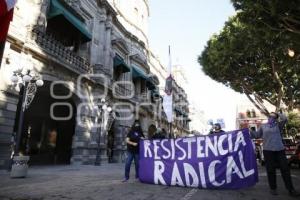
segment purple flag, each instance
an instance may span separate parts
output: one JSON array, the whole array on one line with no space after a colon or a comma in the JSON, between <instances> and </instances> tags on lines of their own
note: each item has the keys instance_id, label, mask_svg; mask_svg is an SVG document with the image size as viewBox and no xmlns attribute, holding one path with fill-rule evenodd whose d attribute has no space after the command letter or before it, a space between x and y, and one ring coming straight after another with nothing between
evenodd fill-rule
<instances>
[{"instance_id":1,"label":"purple flag","mask_svg":"<svg viewBox=\"0 0 300 200\"><path fill-rule=\"evenodd\" d=\"M252 142L250 138L248 129L244 129L225 133L204 136L185 138L157 140L142 140L140 143L140 164L139 173L140 181L146 183L179 186L188 187L205 188L238 189L253 186L258 182L258 173L256 159Z\"/></svg>"}]
</instances>

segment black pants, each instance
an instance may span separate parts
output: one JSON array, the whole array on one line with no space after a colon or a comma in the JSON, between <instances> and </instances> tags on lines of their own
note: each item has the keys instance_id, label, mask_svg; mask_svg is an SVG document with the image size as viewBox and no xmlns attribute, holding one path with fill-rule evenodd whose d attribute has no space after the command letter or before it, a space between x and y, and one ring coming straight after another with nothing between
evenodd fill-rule
<instances>
[{"instance_id":1,"label":"black pants","mask_svg":"<svg viewBox=\"0 0 300 200\"><path fill-rule=\"evenodd\" d=\"M285 153L285 151L265 151L267 150L263 151L265 160L267 175L268 177L269 187L274 190L277 189L276 176L276 168L279 167L280 169L282 178L285 184L286 189L290 191L295 189L294 188L292 183L290 171Z\"/></svg>"}]
</instances>

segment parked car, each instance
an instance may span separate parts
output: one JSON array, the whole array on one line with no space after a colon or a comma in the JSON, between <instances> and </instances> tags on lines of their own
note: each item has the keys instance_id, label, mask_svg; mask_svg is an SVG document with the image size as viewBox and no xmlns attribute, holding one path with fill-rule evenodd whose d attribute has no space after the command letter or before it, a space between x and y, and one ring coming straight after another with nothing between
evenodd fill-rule
<instances>
[{"instance_id":1,"label":"parked car","mask_svg":"<svg viewBox=\"0 0 300 200\"><path fill-rule=\"evenodd\" d=\"M294 139L295 139L295 143L298 144L300 144L300 134L297 134Z\"/></svg>"},{"instance_id":2,"label":"parked car","mask_svg":"<svg viewBox=\"0 0 300 200\"><path fill-rule=\"evenodd\" d=\"M298 154L296 154L296 152L297 148L299 148L300 144L297 146L292 138L283 138L283 144L284 142L286 156L290 165L298 162L296 158L298 157L296 155L300 156L298 151ZM262 166L265 164L263 152L263 140L261 139L254 139L253 141L255 145L255 149L256 155L258 161Z\"/></svg>"},{"instance_id":3,"label":"parked car","mask_svg":"<svg viewBox=\"0 0 300 200\"><path fill-rule=\"evenodd\" d=\"M283 138L283 144L284 142L286 156L288 160L289 164L291 164L291 158L296 154L297 146L293 139L291 138Z\"/></svg>"},{"instance_id":4,"label":"parked car","mask_svg":"<svg viewBox=\"0 0 300 200\"><path fill-rule=\"evenodd\" d=\"M298 165L299 169L300 167L300 144L298 144L296 148L295 154L291 156L290 160L289 164L290 162L290 165L294 164Z\"/></svg>"},{"instance_id":5,"label":"parked car","mask_svg":"<svg viewBox=\"0 0 300 200\"><path fill-rule=\"evenodd\" d=\"M292 138L283 138L283 143L285 147L285 151L286 157L290 166L293 164L294 164L295 157L297 148L297 144L296 144L294 139Z\"/></svg>"}]
</instances>

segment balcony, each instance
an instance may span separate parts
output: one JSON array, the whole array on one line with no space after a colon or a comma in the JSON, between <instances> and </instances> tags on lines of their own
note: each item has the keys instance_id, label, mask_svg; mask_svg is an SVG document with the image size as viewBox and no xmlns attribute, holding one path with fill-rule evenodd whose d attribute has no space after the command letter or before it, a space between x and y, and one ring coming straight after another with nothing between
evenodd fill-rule
<instances>
[{"instance_id":1,"label":"balcony","mask_svg":"<svg viewBox=\"0 0 300 200\"><path fill-rule=\"evenodd\" d=\"M117 95L121 97L130 96L132 92L132 90L128 89L126 86L122 85L117 85L115 88L115 92Z\"/></svg>"},{"instance_id":2,"label":"balcony","mask_svg":"<svg viewBox=\"0 0 300 200\"><path fill-rule=\"evenodd\" d=\"M151 103L151 97L149 92L142 92L144 93L133 95L135 96L131 99L135 102L138 103Z\"/></svg>"},{"instance_id":3,"label":"balcony","mask_svg":"<svg viewBox=\"0 0 300 200\"><path fill-rule=\"evenodd\" d=\"M148 92L143 92L140 96L140 100L142 103L144 102L148 103L147 102L151 103L150 93Z\"/></svg>"},{"instance_id":4,"label":"balcony","mask_svg":"<svg viewBox=\"0 0 300 200\"><path fill-rule=\"evenodd\" d=\"M52 37L52 36L45 33L37 29L33 29L30 33L30 38L33 45L35 44L39 47L45 52L50 55L60 63L66 66L73 71L77 72L78 74L82 74L82 73L86 74L91 72L91 70L90 63L85 59L81 57L72 51L70 50L61 43Z\"/></svg>"},{"instance_id":5,"label":"balcony","mask_svg":"<svg viewBox=\"0 0 300 200\"><path fill-rule=\"evenodd\" d=\"M150 113L154 114L156 111L155 107L152 106L154 106L151 101L151 94L148 90L148 92L144 92L140 94L135 95L132 99L132 101L133 101L139 105L140 105L142 109L143 107L143 110L149 113Z\"/></svg>"}]
</instances>

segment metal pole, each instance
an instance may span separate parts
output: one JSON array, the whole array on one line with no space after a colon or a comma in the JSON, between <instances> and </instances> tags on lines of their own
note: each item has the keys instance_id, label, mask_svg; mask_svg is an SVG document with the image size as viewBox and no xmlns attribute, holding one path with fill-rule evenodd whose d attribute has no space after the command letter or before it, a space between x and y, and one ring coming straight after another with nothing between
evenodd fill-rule
<instances>
[{"instance_id":1,"label":"metal pole","mask_svg":"<svg viewBox=\"0 0 300 200\"><path fill-rule=\"evenodd\" d=\"M2 61L5 48L5 45L6 41L2 42L0 42L0 67L1 69L1 65Z\"/></svg>"},{"instance_id":2,"label":"metal pole","mask_svg":"<svg viewBox=\"0 0 300 200\"><path fill-rule=\"evenodd\" d=\"M25 103L26 103L25 101L27 90L28 83L26 82L25 81L25 85L22 86L21 91L23 88L22 99L22 104L19 117L19 120L17 132L17 137L15 151L15 155L19 155L20 146L21 144L21 140L23 129L24 118L25 110Z\"/></svg>"},{"instance_id":3,"label":"metal pole","mask_svg":"<svg viewBox=\"0 0 300 200\"><path fill-rule=\"evenodd\" d=\"M94 165L96 166L100 166L101 164L101 137L102 133L103 117L104 117L103 112L104 112L102 109L101 114L101 124L99 130L98 140L97 143L98 141L97 147L97 151L95 163Z\"/></svg>"},{"instance_id":4,"label":"metal pole","mask_svg":"<svg viewBox=\"0 0 300 200\"><path fill-rule=\"evenodd\" d=\"M169 125L170 134L170 138L173 138L172 129L172 122L170 122Z\"/></svg>"}]
</instances>

